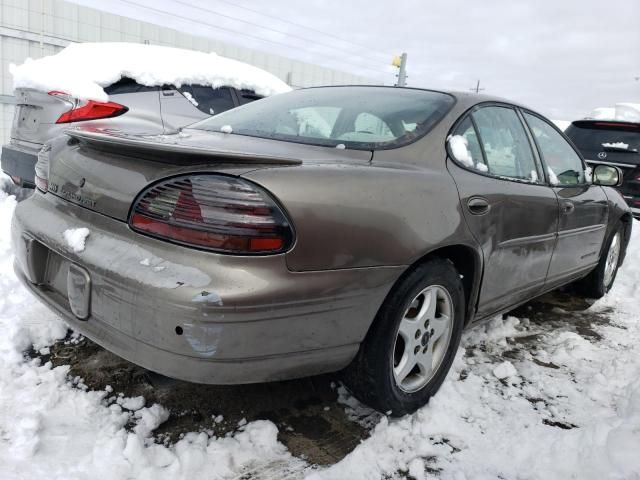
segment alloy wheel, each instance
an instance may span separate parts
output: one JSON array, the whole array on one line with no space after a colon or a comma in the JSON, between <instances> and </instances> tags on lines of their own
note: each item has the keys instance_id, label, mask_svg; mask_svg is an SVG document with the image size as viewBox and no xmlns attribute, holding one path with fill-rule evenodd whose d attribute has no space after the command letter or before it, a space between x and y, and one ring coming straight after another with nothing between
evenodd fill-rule
<instances>
[{"instance_id":1,"label":"alloy wheel","mask_svg":"<svg viewBox=\"0 0 640 480\"><path fill-rule=\"evenodd\" d=\"M613 238L609 247L605 263L604 276L604 284L606 288L610 287L613 280L616 269L617 268L620 254L620 232L618 231Z\"/></svg>"},{"instance_id":2,"label":"alloy wheel","mask_svg":"<svg viewBox=\"0 0 640 480\"><path fill-rule=\"evenodd\" d=\"M454 311L453 302L449 293L444 287L435 285L425 288L414 298L405 312L399 324L395 342L393 360L393 374L397 386L406 393L413 393L423 388L433 378L445 356L451 341Z\"/></svg>"}]
</instances>

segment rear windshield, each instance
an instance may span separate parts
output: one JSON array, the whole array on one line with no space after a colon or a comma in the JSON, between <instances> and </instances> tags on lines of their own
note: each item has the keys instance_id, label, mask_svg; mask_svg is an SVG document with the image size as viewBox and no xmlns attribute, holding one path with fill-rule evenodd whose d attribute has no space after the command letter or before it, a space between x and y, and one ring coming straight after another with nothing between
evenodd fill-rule
<instances>
[{"instance_id":1,"label":"rear windshield","mask_svg":"<svg viewBox=\"0 0 640 480\"><path fill-rule=\"evenodd\" d=\"M392 148L405 144L427 133L449 110L454 103L453 97L444 93L419 90L377 87L330 87L305 89L277 95L241 107L192 125L191 128L213 131L230 130L235 134L307 144L369 150Z\"/></svg>"},{"instance_id":2,"label":"rear windshield","mask_svg":"<svg viewBox=\"0 0 640 480\"><path fill-rule=\"evenodd\" d=\"M585 151L597 152L606 151L622 151L636 152L640 151L640 125L635 129L615 129L612 127L607 128L570 125L565 132L580 150Z\"/></svg>"}]
</instances>

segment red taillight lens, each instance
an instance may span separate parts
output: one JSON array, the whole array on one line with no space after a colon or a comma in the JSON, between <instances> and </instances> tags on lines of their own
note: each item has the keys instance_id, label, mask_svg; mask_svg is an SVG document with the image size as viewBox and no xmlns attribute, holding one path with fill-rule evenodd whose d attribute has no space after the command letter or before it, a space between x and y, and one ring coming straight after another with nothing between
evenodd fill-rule
<instances>
[{"instance_id":1,"label":"red taillight lens","mask_svg":"<svg viewBox=\"0 0 640 480\"><path fill-rule=\"evenodd\" d=\"M46 193L48 189L48 180L37 175L35 175L35 182L36 188L44 193Z\"/></svg>"},{"instance_id":2,"label":"red taillight lens","mask_svg":"<svg viewBox=\"0 0 640 480\"><path fill-rule=\"evenodd\" d=\"M266 192L256 185L242 179L218 175L203 175L177 177L158 183L142 193L134 205L129 223L134 230L187 245L200 247L226 253L246 254L283 252L291 246L293 239L293 232L289 222L280 208Z\"/></svg>"},{"instance_id":3,"label":"red taillight lens","mask_svg":"<svg viewBox=\"0 0 640 480\"><path fill-rule=\"evenodd\" d=\"M73 109L62 114L55 123L67 123L116 117L128 111L128 108L120 104L113 102L98 102L90 100L83 104L75 106Z\"/></svg>"},{"instance_id":4,"label":"red taillight lens","mask_svg":"<svg viewBox=\"0 0 640 480\"><path fill-rule=\"evenodd\" d=\"M48 176L49 158L49 154L51 149L51 145L47 143L41 149L38 153L37 157L37 161L35 165L35 180L36 188L41 191L45 193L48 191Z\"/></svg>"}]
</instances>

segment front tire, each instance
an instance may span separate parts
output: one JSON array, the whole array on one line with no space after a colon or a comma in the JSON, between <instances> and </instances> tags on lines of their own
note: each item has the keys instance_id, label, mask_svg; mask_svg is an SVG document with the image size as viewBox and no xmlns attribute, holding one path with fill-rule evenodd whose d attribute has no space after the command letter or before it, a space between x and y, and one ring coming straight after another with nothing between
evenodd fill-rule
<instances>
[{"instance_id":1,"label":"front tire","mask_svg":"<svg viewBox=\"0 0 640 480\"><path fill-rule=\"evenodd\" d=\"M435 259L422 264L410 273L396 285L383 304L355 359L345 372L345 384L358 399L379 411L397 416L411 413L428 402L440 387L450 368L458 348L464 323L465 305L464 289L458 273L450 261L443 259Z\"/></svg>"},{"instance_id":2,"label":"front tire","mask_svg":"<svg viewBox=\"0 0 640 480\"><path fill-rule=\"evenodd\" d=\"M578 282L578 289L581 294L589 298L599 299L605 295L611 288L615 280L620 263L622 252L622 247L624 236L624 228L621 222L618 223L607 239L606 247L595 269L583 279Z\"/></svg>"}]
</instances>

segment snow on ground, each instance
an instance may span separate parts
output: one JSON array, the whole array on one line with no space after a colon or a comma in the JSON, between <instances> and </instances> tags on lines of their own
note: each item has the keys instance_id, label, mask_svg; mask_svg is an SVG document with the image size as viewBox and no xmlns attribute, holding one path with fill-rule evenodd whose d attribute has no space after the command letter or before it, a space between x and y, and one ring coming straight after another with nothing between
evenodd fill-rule
<instances>
[{"instance_id":1,"label":"snow on ground","mask_svg":"<svg viewBox=\"0 0 640 480\"><path fill-rule=\"evenodd\" d=\"M22 65L10 65L15 88L32 88L42 91L63 91L79 98L107 101L109 97L102 88L117 81L124 76L135 79L138 83L149 86L194 84L209 85L215 88L225 86L252 90L264 97L292 90L287 84L268 72L248 64L211 53L162 46L120 42L72 43L59 53L35 60L29 59Z\"/></svg>"},{"instance_id":2,"label":"snow on ground","mask_svg":"<svg viewBox=\"0 0 640 480\"><path fill-rule=\"evenodd\" d=\"M340 388L341 405L355 419L371 426L371 435L343 460L330 467L314 467L292 456L277 439L277 426L264 419L240 425L235 433L220 437L204 432L187 434L174 444L154 442L153 432L167 417L166 408L157 404L147 406L141 397L124 398L110 388L90 392L80 378L67 378L68 367L52 367L22 354L29 348L45 352L52 341L66 337L66 326L28 293L13 275L8 225L16 200L0 191L0 327L4 333L0 338L0 478L8 480L37 478L58 479L258 479L307 478L311 480L400 478L485 479L640 479L640 327L636 305L640 294L640 224L636 223L629 255L612 292L590 308L592 316L605 318L588 337L565 326L560 327L545 316L495 318L490 324L467 331L450 375L431 403L413 414L396 420L370 412Z\"/></svg>"}]
</instances>

